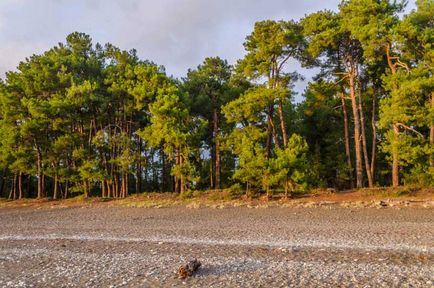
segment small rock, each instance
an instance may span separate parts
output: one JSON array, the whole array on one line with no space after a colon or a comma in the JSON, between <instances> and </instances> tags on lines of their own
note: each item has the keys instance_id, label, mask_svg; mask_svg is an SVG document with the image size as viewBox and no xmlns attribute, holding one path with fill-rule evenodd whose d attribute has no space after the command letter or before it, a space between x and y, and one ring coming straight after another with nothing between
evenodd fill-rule
<instances>
[{"instance_id":1,"label":"small rock","mask_svg":"<svg viewBox=\"0 0 434 288\"><path fill-rule=\"evenodd\" d=\"M382 207L387 207L388 205L386 202L382 201L381 201L377 204Z\"/></svg>"}]
</instances>

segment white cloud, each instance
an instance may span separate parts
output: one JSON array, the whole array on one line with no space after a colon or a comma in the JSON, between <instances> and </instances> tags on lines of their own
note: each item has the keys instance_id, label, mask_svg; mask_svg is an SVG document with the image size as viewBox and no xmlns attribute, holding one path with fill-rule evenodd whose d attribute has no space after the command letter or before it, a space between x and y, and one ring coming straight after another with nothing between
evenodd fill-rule
<instances>
[{"instance_id":1,"label":"white cloud","mask_svg":"<svg viewBox=\"0 0 434 288\"><path fill-rule=\"evenodd\" d=\"M0 51L9 51L0 55L0 75L15 66L21 60L33 53L39 53L64 39L69 32L78 31L87 33L100 42L110 42L124 49L136 48L140 56L166 66L168 72L178 76L183 75L188 68L197 66L205 56L219 55L232 61L242 56L243 51L242 46L245 37L252 29L254 22L265 19L298 18L318 8L331 8L336 7L338 0L323 1L319 6L315 0L302 1L266 0L251 1L247 0L232 1L174 0L148 1L128 0L123 1L109 0L79 0L75 1L61 0L2 0L0 6Z\"/></svg>"},{"instance_id":2,"label":"white cloud","mask_svg":"<svg viewBox=\"0 0 434 288\"><path fill-rule=\"evenodd\" d=\"M187 69L196 67L206 56L219 56L233 62L244 55L242 43L251 31L255 22L266 19L297 19L308 13L323 9L336 9L340 0L253 0L220 0L216 1L194 0L71 0L0 0L0 77L8 70L13 69L20 61L34 53L40 53L58 43L64 41L66 35L74 31L89 33L93 39L101 43L109 42L123 49L137 48L139 56L165 66L168 73L178 77L185 75Z\"/></svg>"}]
</instances>

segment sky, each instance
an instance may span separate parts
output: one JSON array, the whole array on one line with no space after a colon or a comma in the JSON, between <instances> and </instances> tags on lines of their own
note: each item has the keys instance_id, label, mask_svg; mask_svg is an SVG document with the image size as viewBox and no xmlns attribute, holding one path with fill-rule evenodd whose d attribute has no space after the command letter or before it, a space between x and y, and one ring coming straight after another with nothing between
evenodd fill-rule
<instances>
[{"instance_id":1,"label":"sky","mask_svg":"<svg viewBox=\"0 0 434 288\"><path fill-rule=\"evenodd\" d=\"M141 59L146 59L165 66L168 75L183 77L189 68L196 68L205 57L218 56L233 64L244 55L243 43L247 35L251 33L255 22L268 19L281 20L298 19L309 13L324 9L336 10L340 0L0 0L0 78L4 78L4 72L15 69L20 61L33 54L40 54L60 42L65 42L65 36L74 31L88 33L95 42L104 43L109 42L122 49L136 49ZM301 70L297 63L293 62L288 69L294 71L309 73ZM299 83L296 90L301 90L303 83Z\"/></svg>"}]
</instances>

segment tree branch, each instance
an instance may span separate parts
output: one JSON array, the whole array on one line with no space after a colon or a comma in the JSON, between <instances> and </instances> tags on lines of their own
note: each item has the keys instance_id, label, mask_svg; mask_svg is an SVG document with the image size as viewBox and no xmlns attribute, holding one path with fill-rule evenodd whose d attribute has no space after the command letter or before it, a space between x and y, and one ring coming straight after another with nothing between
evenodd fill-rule
<instances>
[{"instance_id":1,"label":"tree branch","mask_svg":"<svg viewBox=\"0 0 434 288\"><path fill-rule=\"evenodd\" d=\"M398 123L400 122L394 124L400 126L403 128L413 132L417 134L422 137L423 137L423 134L422 134L413 128L410 127L402 123Z\"/></svg>"},{"instance_id":2,"label":"tree branch","mask_svg":"<svg viewBox=\"0 0 434 288\"><path fill-rule=\"evenodd\" d=\"M345 80L345 79L349 77L348 73L345 73L346 75L334 83L336 85L337 85L341 82Z\"/></svg>"},{"instance_id":3,"label":"tree branch","mask_svg":"<svg viewBox=\"0 0 434 288\"><path fill-rule=\"evenodd\" d=\"M280 71L284 64L288 61L291 56L291 54L290 54L286 56L284 60L281 60L283 61L279 64L278 68L278 71Z\"/></svg>"}]
</instances>

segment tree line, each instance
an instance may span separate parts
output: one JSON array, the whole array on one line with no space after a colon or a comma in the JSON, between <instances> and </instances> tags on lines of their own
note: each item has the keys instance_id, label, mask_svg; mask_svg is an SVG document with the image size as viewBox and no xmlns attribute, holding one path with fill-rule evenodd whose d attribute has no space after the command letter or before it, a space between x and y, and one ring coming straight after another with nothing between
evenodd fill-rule
<instances>
[{"instance_id":1,"label":"tree line","mask_svg":"<svg viewBox=\"0 0 434 288\"><path fill-rule=\"evenodd\" d=\"M258 21L244 42L245 54L234 66L219 57L208 57L197 68L189 70L181 80L166 75L164 67L138 57L135 50L125 51L110 44L93 44L89 35L76 32L67 36L66 41L39 55L34 55L24 60L0 82L0 196L15 199L26 197L66 198L77 195L117 198L148 191L171 191L182 193L193 190L230 188L234 191L273 193L288 193L314 188L344 189L411 184L430 186L434 185L434 83L433 79L434 5L433 0L416 0L416 9L403 16L406 2L383 0L349 0L341 2L336 12L325 10L310 14L298 20ZM305 77L288 66L295 61L317 72L302 94L303 101L294 102L294 84Z\"/></svg>"}]
</instances>

